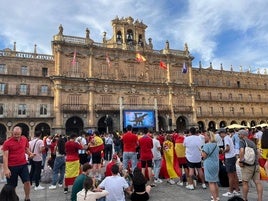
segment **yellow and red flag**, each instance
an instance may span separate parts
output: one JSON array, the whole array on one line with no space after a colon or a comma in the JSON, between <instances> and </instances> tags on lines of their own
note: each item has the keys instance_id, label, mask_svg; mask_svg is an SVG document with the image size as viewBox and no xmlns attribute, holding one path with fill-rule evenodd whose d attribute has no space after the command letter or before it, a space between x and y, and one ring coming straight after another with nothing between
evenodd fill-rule
<instances>
[{"instance_id":1,"label":"yellow and red flag","mask_svg":"<svg viewBox=\"0 0 268 201\"><path fill-rule=\"evenodd\" d=\"M139 53L136 53L136 60L139 62L145 62L146 60L146 58Z\"/></svg>"}]
</instances>

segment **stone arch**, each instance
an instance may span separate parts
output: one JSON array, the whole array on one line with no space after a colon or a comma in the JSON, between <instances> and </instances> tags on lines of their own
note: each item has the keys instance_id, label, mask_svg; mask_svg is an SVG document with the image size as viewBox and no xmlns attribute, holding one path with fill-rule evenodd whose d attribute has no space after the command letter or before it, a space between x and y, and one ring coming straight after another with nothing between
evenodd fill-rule
<instances>
[{"instance_id":1,"label":"stone arch","mask_svg":"<svg viewBox=\"0 0 268 201\"><path fill-rule=\"evenodd\" d=\"M103 116L99 119L97 124L97 128L100 133L104 133L108 132L109 133L113 132L113 125L114 123L112 117L110 115L107 115Z\"/></svg>"},{"instance_id":2,"label":"stone arch","mask_svg":"<svg viewBox=\"0 0 268 201\"><path fill-rule=\"evenodd\" d=\"M51 133L51 127L46 123L41 123L37 124L34 130L36 131L34 132L39 131L42 133L42 137L47 136L45 135L50 135Z\"/></svg>"},{"instance_id":3,"label":"stone arch","mask_svg":"<svg viewBox=\"0 0 268 201\"><path fill-rule=\"evenodd\" d=\"M222 128L223 128L227 126L227 122L223 120L221 122L220 120L219 127Z\"/></svg>"},{"instance_id":4,"label":"stone arch","mask_svg":"<svg viewBox=\"0 0 268 201\"><path fill-rule=\"evenodd\" d=\"M199 121L197 122L198 126L198 129L202 131L203 130L205 130L205 123L203 121Z\"/></svg>"},{"instance_id":5,"label":"stone arch","mask_svg":"<svg viewBox=\"0 0 268 201\"><path fill-rule=\"evenodd\" d=\"M165 118L162 116L158 116L158 125L159 131L164 131L168 130L167 122Z\"/></svg>"},{"instance_id":6,"label":"stone arch","mask_svg":"<svg viewBox=\"0 0 268 201\"><path fill-rule=\"evenodd\" d=\"M71 117L67 120L65 125L66 131L66 135L69 135L75 133L73 134L79 135L81 135L79 134L83 131L84 125L83 120L78 116L73 116Z\"/></svg>"},{"instance_id":7,"label":"stone arch","mask_svg":"<svg viewBox=\"0 0 268 201\"><path fill-rule=\"evenodd\" d=\"M252 120L250 123L250 127L253 127L257 125L255 120Z\"/></svg>"},{"instance_id":8,"label":"stone arch","mask_svg":"<svg viewBox=\"0 0 268 201\"><path fill-rule=\"evenodd\" d=\"M215 131L216 129L216 125L215 121L210 121L208 124L208 130Z\"/></svg>"},{"instance_id":9,"label":"stone arch","mask_svg":"<svg viewBox=\"0 0 268 201\"><path fill-rule=\"evenodd\" d=\"M183 116L179 116L176 121L176 128L178 132L182 132L187 128L188 120L187 118Z\"/></svg>"},{"instance_id":10,"label":"stone arch","mask_svg":"<svg viewBox=\"0 0 268 201\"><path fill-rule=\"evenodd\" d=\"M5 125L0 123L0 138L2 139L6 139L7 137L7 130Z\"/></svg>"}]
</instances>

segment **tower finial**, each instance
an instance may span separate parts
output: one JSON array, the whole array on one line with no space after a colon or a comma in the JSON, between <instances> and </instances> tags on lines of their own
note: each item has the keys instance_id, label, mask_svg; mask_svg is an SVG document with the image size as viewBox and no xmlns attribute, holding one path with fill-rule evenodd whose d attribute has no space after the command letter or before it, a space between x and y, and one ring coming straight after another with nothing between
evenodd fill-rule
<instances>
[{"instance_id":1,"label":"tower finial","mask_svg":"<svg viewBox=\"0 0 268 201\"><path fill-rule=\"evenodd\" d=\"M14 42L13 49L13 51L16 51L16 42Z\"/></svg>"}]
</instances>

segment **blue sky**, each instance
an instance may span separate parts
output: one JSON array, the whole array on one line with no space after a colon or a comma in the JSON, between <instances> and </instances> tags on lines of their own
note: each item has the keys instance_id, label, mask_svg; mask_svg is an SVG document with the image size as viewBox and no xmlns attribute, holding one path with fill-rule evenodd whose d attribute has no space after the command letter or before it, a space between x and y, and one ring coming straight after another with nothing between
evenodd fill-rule
<instances>
[{"instance_id":1,"label":"blue sky","mask_svg":"<svg viewBox=\"0 0 268 201\"><path fill-rule=\"evenodd\" d=\"M191 54L195 57L193 63L193 67L198 67L200 60L203 67L207 68L211 61L214 69L220 69L220 64L222 63L224 70L230 70L232 64L234 70L240 71L240 65L244 71L257 72L258 68L262 74L268 66L268 1L264 0L174 0L78 0L48 0L44 1L38 0L29 0L25 1L17 0L2 0L0 7L0 50L7 48L13 48L13 44L16 40L17 47L17 51L26 51L32 52L36 43L38 53L51 54L51 42L53 35L57 34L59 25L62 24L65 35L70 35L84 37L86 28L90 28L90 37L96 42L102 42L102 32L107 32L107 39L112 38L112 32L111 21L117 16L120 18L130 16L141 21L149 27L146 30L146 40L151 37L155 49L160 50L165 47L165 43L168 39L171 49L176 49L183 50L185 42L187 43Z\"/></svg>"}]
</instances>

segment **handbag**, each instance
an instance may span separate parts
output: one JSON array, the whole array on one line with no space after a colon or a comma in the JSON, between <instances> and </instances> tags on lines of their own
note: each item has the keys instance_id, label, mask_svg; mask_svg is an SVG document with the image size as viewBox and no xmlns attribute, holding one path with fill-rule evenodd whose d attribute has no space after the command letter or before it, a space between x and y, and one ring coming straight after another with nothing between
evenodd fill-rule
<instances>
[{"instance_id":1,"label":"handbag","mask_svg":"<svg viewBox=\"0 0 268 201\"><path fill-rule=\"evenodd\" d=\"M28 158L28 164L31 165L33 164L33 158ZM33 150L32 151L31 149L32 153L34 153L35 147L38 140L39 139L37 139L34 144Z\"/></svg>"}]
</instances>

